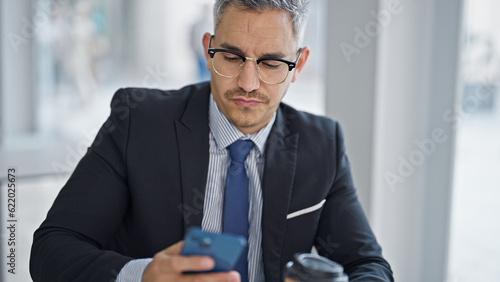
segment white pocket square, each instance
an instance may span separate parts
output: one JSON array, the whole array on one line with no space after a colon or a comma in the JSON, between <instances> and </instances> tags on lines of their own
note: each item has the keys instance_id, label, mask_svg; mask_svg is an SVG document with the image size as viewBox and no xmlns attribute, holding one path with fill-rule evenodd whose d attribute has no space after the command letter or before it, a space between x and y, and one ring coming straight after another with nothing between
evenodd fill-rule
<instances>
[{"instance_id":1,"label":"white pocket square","mask_svg":"<svg viewBox=\"0 0 500 282\"><path fill-rule=\"evenodd\" d=\"M294 212L287 215L287 219L290 219L296 217L315 211L319 209L323 206L326 201L326 198L319 203L310 207L300 210Z\"/></svg>"}]
</instances>

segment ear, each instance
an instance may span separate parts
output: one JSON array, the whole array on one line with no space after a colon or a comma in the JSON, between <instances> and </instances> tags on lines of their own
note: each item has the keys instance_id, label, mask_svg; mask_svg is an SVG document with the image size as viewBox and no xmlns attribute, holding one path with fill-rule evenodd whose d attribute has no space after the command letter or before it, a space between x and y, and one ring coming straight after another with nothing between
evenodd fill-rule
<instances>
[{"instance_id":1,"label":"ear","mask_svg":"<svg viewBox=\"0 0 500 282\"><path fill-rule=\"evenodd\" d=\"M204 49L204 53L206 60L206 66L207 70L211 71L211 58L209 54L208 55L208 50L209 46L208 46L211 35L211 34L207 32L203 36L203 40L202 38Z\"/></svg>"},{"instance_id":2,"label":"ear","mask_svg":"<svg viewBox=\"0 0 500 282\"><path fill-rule=\"evenodd\" d=\"M308 58L310 51L308 47L303 47L301 56L300 57L295 68L293 73L292 82L295 82L299 73L300 73L304 66Z\"/></svg>"}]
</instances>

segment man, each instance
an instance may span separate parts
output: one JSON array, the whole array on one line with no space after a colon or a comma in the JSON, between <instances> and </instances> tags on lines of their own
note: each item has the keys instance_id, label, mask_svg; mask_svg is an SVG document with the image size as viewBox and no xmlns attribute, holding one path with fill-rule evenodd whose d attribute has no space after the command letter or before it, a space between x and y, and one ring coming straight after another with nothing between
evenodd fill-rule
<instances>
[{"instance_id":1,"label":"man","mask_svg":"<svg viewBox=\"0 0 500 282\"><path fill-rule=\"evenodd\" d=\"M300 112L280 103L291 82L295 81L306 62L310 51L307 47L298 48L302 41L307 4L306 0L217 0L214 9L216 27L214 36L205 33L203 40L212 81L173 91L123 89L118 91L112 101L112 112L90 149L58 196L45 221L35 233L31 261L31 273L34 281L109 281L117 276L120 281L241 281L282 281L285 264L298 252L309 252L314 245L320 254L342 264L352 281L392 281L392 275L358 202L352 182L339 126L329 119ZM248 248L234 271L204 274L182 274L187 271L210 270L215 264L209 257L185 257L180 255L183 238L189 226L200 226L207 231L239 233L248 238Z\"/></svg>"}]
</instances>

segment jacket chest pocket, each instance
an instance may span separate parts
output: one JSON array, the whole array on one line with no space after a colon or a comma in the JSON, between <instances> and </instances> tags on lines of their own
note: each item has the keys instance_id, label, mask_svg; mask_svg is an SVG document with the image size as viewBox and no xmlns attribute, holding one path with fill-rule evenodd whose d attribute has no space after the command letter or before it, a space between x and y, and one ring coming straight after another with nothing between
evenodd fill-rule
<instances>
[{"instance_id":1,"label":"jacket chest pocket","mask_svg":"<svg viewBox=\"0 0 500 282\"><path fill-rule=\"evenodd\" d=\"M315 242L316 234L323 207L325 202L324 200L319 203L314 204L290 213L287 215L286 226L286 230L284 238L283 251L281 259L282 266L292 259L295 253L309 253Z\"/></svg>"},{"instance_id":2,"label":"jacket chest pocket","mask_svg":"<svg viewBox=\"0 0 500 282\"><path fill-rule=\"evenodd\" d=\"M292 212L287 215L286 231L287 235L294 238L296 237L299 241L301 236L302 239L309 238L313 239L315 235L321 214L322 208L326 200L323 200L318 203L311 205L299 210Z\"/></svg>"}]
</instances>

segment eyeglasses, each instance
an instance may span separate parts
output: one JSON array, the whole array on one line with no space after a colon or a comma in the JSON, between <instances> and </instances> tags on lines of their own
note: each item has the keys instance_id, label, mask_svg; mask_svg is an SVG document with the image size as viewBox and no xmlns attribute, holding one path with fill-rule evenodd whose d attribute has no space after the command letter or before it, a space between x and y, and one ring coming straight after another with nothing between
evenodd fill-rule
<instances>
[{"instance_id":1,"label":"eyeglasses","mask_svg":"<svg viewBox=\"0 0 500 282\"><path fill-rule=\"evenodd\" d=\"M258 71L259 78L264 82L268 84L280 84L286 81L289 73L291 71L295 68L297 63L300 58L302 51L302 47L298 51L298 58L293 62L277 58L258 58L260 59L246 57L239 53L231 50L222 49L208 48L208 53L212 59L212 66L214 71L220 76L228 78L233 78L238 76L242 72L244 65L247 60L256 62ZM214 36L212 35L209 41L209 47L211 46L211 42Z\"/></svg>"}]
</instances>

